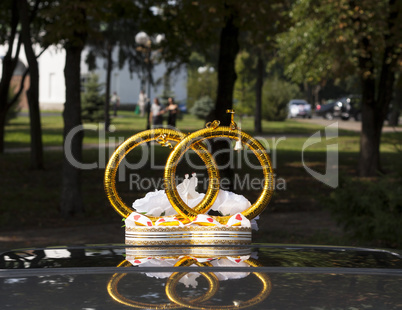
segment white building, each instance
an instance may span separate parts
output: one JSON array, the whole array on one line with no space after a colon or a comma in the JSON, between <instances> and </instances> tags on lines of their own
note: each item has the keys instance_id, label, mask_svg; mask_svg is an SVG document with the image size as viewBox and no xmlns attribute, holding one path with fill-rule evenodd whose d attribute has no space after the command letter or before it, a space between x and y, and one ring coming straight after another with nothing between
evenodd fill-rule
<instances>
[{"instance_id":1,"label":"white building","mask_svg":"<svg viewBox=\"0 0 402 310\"><path fill-rule=\"evenodd\" d=\"M47 49L38 59L40 82L39 96L40 108L50 110L62 110L65 100L65 84L64 80L65 50L52 46ZM120 98L121 104L132 104L137 103L141 85L141 83L135 71L131 76L126 64L123 69L114 68L111 75L111 86L110 93L117 92ZM171 76L171 89L177 102L185 101L187 97L187 90L186 86L187 76L185 70L181 70L179 74ZM97 59L97 68L94 72L99 76L99 82L105 85L106 79L106 71L104 68L104 59ZM165 66L163 63L155 66L153 73L154 81L162 78L165 72ZM81 74L84 79L90 73L85 62L85 58L88 51L84 49L81 62ZM163 86L159 85L151 88L150 98L159 97L163 91ZM27 66L27 61L22 47L20 54L20 59L23 65ZM0 45L0 55L6 55L6 48ZM117 62L117 48L112 58ZM1 79L2 65L0 60L0 77Z\"/></svg>"}]
</instances>

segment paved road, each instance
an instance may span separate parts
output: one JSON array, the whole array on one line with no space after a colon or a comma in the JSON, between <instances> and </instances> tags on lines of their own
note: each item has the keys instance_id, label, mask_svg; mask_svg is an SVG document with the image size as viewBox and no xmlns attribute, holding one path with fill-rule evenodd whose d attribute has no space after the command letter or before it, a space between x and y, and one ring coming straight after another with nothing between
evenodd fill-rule
<instances>
[{"instance_id":1,"label":"paved road","mask_svg":"<svg viewBox=\"0 0 402 310\"><path fill-rule=\"evenodd\" d=\"M340 130L341 129L359 132L361 131L361 122L353 120L349 120L345 121L336 119L332 120L327 120L323 118L313 117L312 119L308 119L296 118L294 120L302 122L311 123L319 125L321 125L324 127L334 123L334 122L338 122L338 126ZM383 128L383 132L402 132L402 127L391 127L386 124L385 124Z\"/></svg>"}]
</instances>

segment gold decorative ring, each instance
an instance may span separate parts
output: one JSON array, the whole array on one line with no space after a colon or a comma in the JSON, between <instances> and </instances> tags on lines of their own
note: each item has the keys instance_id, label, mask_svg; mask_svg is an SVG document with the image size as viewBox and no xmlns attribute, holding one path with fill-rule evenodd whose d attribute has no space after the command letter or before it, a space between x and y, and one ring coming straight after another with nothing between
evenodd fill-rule
<instances>
[{"instance_id":1,"label":"gold decorative ring","mask_svg":"<svg viewBox=\"0 0 402 310\"><path fill-rule=\"evenodd\" d=\"M268 204L273 194L273 172L269 156L261 143L249 135L238 129L233 130L229 127L210 127L195 132L187 136L177 144L170 154L167 161L164 174L164 181L165 191L170 202L176 211L182 216L190 220L194 220L196 216L200 213L197 209L192 209L186 205L179 195L176 186L175 181L176 167L179 161L185 152L194 145L201 145L202 142L207 139L224 137L239 140L250 148L258 159L263 171L264 179L264 186L258 199L247 209L241 213L249 219L256 217L263 211ZM204 198L209 207L213 205L214 198L207 193ZM216 216L215 219L221 223L226 224L230 216Z\"/></svg>"},{"instance_id":2,"label":"gold decorative ring","mask_svg":"<svg viewBox=\"0 0 402 310\"><path fill-rule=\"evenodd\" d=\"M134 301L130 299L125 297L118 292L117 286L121 279L127 275L127 273L115 273L108 282L107 287L108 294L116 301L124 305L135 308L148 309L169 309L182 308L175 303L153 304ZM202 295L192 300L188 301L190 304L195 303L200 303L205 301L209 299L214 296L219 288L219 281L217 277L212 273L200 272L201 275L204 276L209 284L209 289ZM174 267L183 266L189 266L195 263L199 266L212 266L208 263L200 263L193 259L186 257L176 263ZM124 259L117 267L127 267L132 266L131 263Z\"/></svg>"},{"instance_id":3,"label":"gold decorative ring","mask_svg":"<svg viewBox=\"0 0 402 310\"><path fill-rule=\"evenodd\" d=\"M112 155L105 170L104 183L105 190L108 198L115 210L126 219L133 211L133 210L124 203L118 194L116 188L116 174L120 163L129 152L137 146L155 140L164 145L169 146L168 141L180 142L186 136L182 133L173 129L158 128L160 129L147 130L134 135L129 138L118 147ZM208 187L205 197L194 209L194 213L203 213L207 211L215 200L218 194L219 188L219 172L215 161L204 145L196 143L194 143L191 147L200 157L206 165L210 181ZM152 221L155 221L161 217L152 217L147 215Z\"/></svg>"},{"instance_id":4,"label":"gold decorative ring","mask_svg":"<svg viewBox=\"0 0 402 310\"><path fill-rule=\"evenodd\" d=\"M171 301L183 307L194 309L236 309L247 308L256 305L260 303L268 297L272 289L272 285L269 276L264 273L256 272L251 272L262 282L262 288L260 292L254 297L249 300L240 302L239 304L233 305L221 305L217 306L205 304L205 306L198 301L189 301L179 296L175 288L179 281L186 273L180 272L174 272L169 278L166 284L166 294ZM259 262L253 259L249 259L244 261L252 267L257 267L262 265Z\"/></svg>"}]
</instances>

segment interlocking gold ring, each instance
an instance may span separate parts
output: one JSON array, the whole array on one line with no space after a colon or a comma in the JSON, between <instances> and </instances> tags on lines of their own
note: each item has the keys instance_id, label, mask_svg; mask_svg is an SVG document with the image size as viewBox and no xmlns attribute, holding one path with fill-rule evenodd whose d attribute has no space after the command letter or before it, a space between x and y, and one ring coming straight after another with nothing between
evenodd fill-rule
<instances>
[{"instance_id":1,"label":"interlocking gold ring","mask_svg":"<svg viewBox=\"0 0 402 310\"><path fill-rule=\"evenodd\" d=\"M180 308L180 306L174 303L154 304L140 302L131 300L125 297L118 292L117 286L121 279L127 275L127 273L114 273L107 285L107 290L110 296L116 301L124 305L129 306L134 308L151 309L171 309ZM214 296L219 288L219 281L215 274L212 273L200 272L201 275L205 277L209 285L209 289L202 295L192 300L188 301L190 304L195 303L200 303L205 301L209 299ZM199 266L211 266L210 263L202 263L196 262L196 260L191 258L185 257L177 262L174 266L176 267L181 266L189 266L195 263ZM131 266L131 263L124 259L117 267L127 267Z\"/></svg>"},{"instance_id":2,"label":"interlocking gold ring","mask_svg":"<svg viewBox=\"0 0 402 310\"><path fill-rule=\"evenodd\" d=\"M199 213L186 205L179 195L175 183L176 166L185 152L195 144L200 145L203 141L207 139L224 137L239 140L250 148L258 159L263 171L264 179L264 186L258 199L247 209L241 212L246 218L251 219L259 215L265 208L268 204L273 194L273 172L270 159L265 149L260 142L244 132L237 129L233 130L229 127L220 127L214 128L213 127L199 130L187 136L177 144L170 154L165 167L164 180L165 191L170 202L176 211L182 216L193 221ZM215 216L214 218L222 224L226 224L230 216ZM204 199L209 198L207 194Z\"/></svg>"},{"instance_id":3,"label":"interlocking gold ring","mask_svg":"<svg viewBox=\"0 0 402 310\"><path fill-rule=\"evenodd\" d=\"M155 140L162 140L166 144L167 140L178 142L182 140L185 136L182 132L170 129L160 128L159 129L147 130L134 135L129 138L118 147L112 155L105 170L104 185L107 196L115 210L122 216L126 218L134 211L124 203L118 194L116 188L116 175L118 167L121 162L128 153L137 146ZM194 209L194 213L203 213L207 211L215 200L218 194L219 188L219 172L215 161L212 156L203 144L194 143L191 147L200 157L206 166L209 178L209 182L206 194L204 198ZM146 215L153 221L155 221L161 217L154 217Z\"/></svg>"},{"instance_id":4,"label":"interlocking gold ring","mask_svg":"<svg viewBox=\"0 0 402 310\"><path fill-rule=\"evenodd\" d=\"M256 272L251 272L262 282L262 288L260 292L254 297L249 300L242 302L236 305L221 305L217 306L205 304L201 305L199 301L197 306L195 301L188 302L190 301L180 297L177 293L175 288L180 279L187 273L185 272L174 272L169 278L167 282L165 288L166 294L171 301L183 307L194 309L236 309L247 308L255 305L260 303L268 297L272 289L272 284L269 276L264 273ZM262 265L259 262L253 259L249 259L244 261L245 262L252 267L257 267Z\"/></svg>"}]
</instances>

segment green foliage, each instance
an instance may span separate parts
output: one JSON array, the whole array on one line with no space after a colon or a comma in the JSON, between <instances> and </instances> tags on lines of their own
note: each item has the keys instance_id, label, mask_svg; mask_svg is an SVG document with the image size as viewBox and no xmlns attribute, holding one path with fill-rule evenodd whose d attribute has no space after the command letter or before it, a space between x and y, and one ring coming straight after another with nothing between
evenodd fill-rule
<instances>
[{"instance_id":1,"label":"green foliage","mask_svg":"<svg viewBox=\"0 0 402 310\"><path fill-rule=\"evenodd\" d=\"M318 82L329 77L346 77L354 73L358 73L366 78L371 74L381 75L380 67L387 46L392 46L401 39L402 33L400 29L400 16L395 26L390 28L395 21L391 19L398 15L399 4L391 5L391 2L384 0L369 0L358 2L345 0L333 1L322 1L307 0L303 1L296 1L291 10L290 15L293 25L288 31L278 37L279 55L287 64L286 73L293 80L298 82L309 81ZM390 48L388 52L389 62L400 55L400 50ZM362 59L370 59L370 63L363 66ZM374 66L377 70L371 71L370 66Z\"/></svg>"},{"instance_id":2,"label":"green foliage","mask_svg":"<svg viewBox=\"0 0 402 310\"><path fill-rule=\"evenodd\" d=\"M402 247L402 178L396 179L388 177L384 177L377 180L361 180L341 179L340 186L337 190L332 193L329 203L330 208L337 222L343 226L345 230L350 233L356 238L366 242L376 242L383 246L392 247Z\"/></svg>"},{"instance_id":3,"label":"green foliage","mask_svg":"<svg viewBox=\"0 0 402 310\"><path fill-rule=\"evenodd\" d=\"M84 84L85 92L81 94L82 106L82 120L88 122L101 122L104 118L104 108L105 100L104 95L100 94L104 86L98 82L99 79L97 74L90 74L88 81Z\"/></svg>"},{"instance_id":4,"label":"green foliage","mask_svg":"<svg viewBox=\"0 0 402 310\"><path fill-rule=\"evenodd\" d=\"M193 107L191 108L190 112L195 115L200 119L206 119L207 115L211 112L214 107L214 101L210 98L211 97L205 96L195 102Z\"/></svg>"},{"instance_id":5,"label":"green foliage","mask_svg":"<svg viewBox=\"0 0 402 310\"><path fill-rule=\"evenodd\" d=\"M346 0L328 1L302 0L294 2L290 15L293 23L292 27L278 39L279 54L287 64L286 72L288 77L297 82L314 82L318 84L335 77L344 78L351 75L356 75L361 83L362 103L363 109L380 116L374 119L363 116L362 137L368 137L361 145L361 154L367 154L361 157L358 173L362 176L374 176L381 168L377 158L381 156L377 137L381 136L381 130L384 118L387 114L393 91L395 74L400 66L401 54L400 43L402 39L402 7L400 1L377 0L351 1Z\"/></svg>"},{"instance_id":6,"label":"green foliage","mask_svg":"<svg viewBox=\"0 0 402 310\"><path fill-rule=\"evenodd\" d=\"M275 77L269 79L264 83L263 92L263 97L262 118L271 121L282 121L286 119L288 112L288 102L292 99L299 98L301 97L301 93L298 86L294 84L279 78Z\"/></svg>"},{"instance_id":7,"label":"green foliage","mask_svg":"<svg viewBox=\"0 0 402 310\"><path fill-rule=\"evenodd\" d=\"M206 96L211 98L214 102L216 98L217 84L217 74L212 66L205 64L205 58L200 55L196 53L193 53L190 58L190 62L187 73L188 77L187 82L187 106L190 110L195 102L201 98ZM201 73L199 72L198 68L203 68L205 71Z\"/></svg>"},{"instance_id":8,"label":"green foliage","mask_svg":"<svg viewBox=\"0 0 402 310\"><path fill-rule=\"evenodd\" d=\"M99 0L86 1L74 0L62 0L58 1L49 1L45 7L38 14L46 20L45 26L45 30L43 38L43 45L48 45L60 43L66 46L82 47L86 44L88 37L97 37L101 39L101 31L96 25L101 22L107 22L109 17L113 11L117 1L110 2L106 2Z\"/></svg>"},{"instance_id":9,"label":"green foliage","mask_svg":"<svg viewBox=\"0 0 402 310\"><path fill-rule=\"evenodd\" d=\"M237 75L237 79L235 85L234 92L235 110L237 114L242 115L253 115L256 100L255 95L255 84L256 80L255 75L255 58L250 55L247 51L243 51L238 54L236 61L235 68Z\"/></svg>"},{"instance_id":10,"label":"green foliage","mask_svg":"<svg viewBox=\"0 0 402 310\"><path fill-rule=\"evenodd\" d=\"M299 1L294 5L290 14L294 25L289 30L278 37L279 49L279 56L284 60L287 65L285 72L292 80L300 83L306 81L317 83L323 79L334 74L338 69L340 73L346 74L350 73L351 57L350 49L353 44L344 44L351 39L353 34L347 29L340 29L340 19L333 16L343 17L340 13L348 6L341 2L337 3L321 2L317 3L311 0L306 1Z\"/></svg>"}]
</instances>

